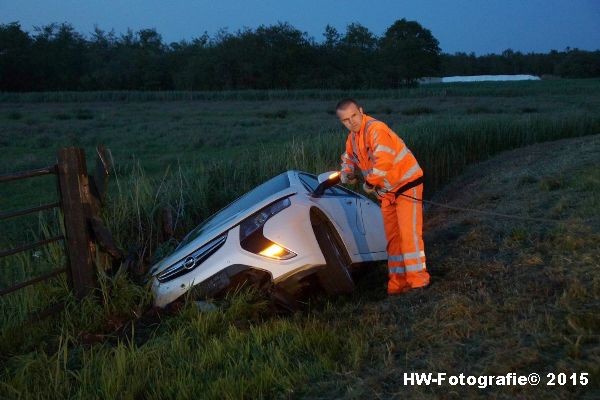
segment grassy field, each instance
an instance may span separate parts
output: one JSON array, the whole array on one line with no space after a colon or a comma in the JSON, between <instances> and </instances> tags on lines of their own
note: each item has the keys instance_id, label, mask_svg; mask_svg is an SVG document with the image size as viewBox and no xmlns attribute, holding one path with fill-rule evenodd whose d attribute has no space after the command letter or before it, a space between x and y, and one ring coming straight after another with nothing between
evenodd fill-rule
<instances>
[{"instance_id":1,"label":"grassy field","mask_svg":"<svg viewBox=\"0 0 600 400\"><path fill-rule=\"evenodd\" d=\"M400 91L371 91L348 93L336 91L212 92L133 92L0 94L0 174L52 164L60 147L70 145L83 146L91 159L97 144L102 143L111 149L118 176L126 188L143 176L152 190L157 190L162 181L176 188L185 178L185 202L173 204L173 192L158 196L158 200L186 213L181 229L185 230L255 184L285 169L296 168L317 172L337 168L346 134L333 114L334 104L341 96L351 94L362 100L366 112L389 123L406 141L418 158L426 173L428 195L462 171L466 165L486 158L500 151L536 142L600 132L600 80L559 80L553 81L434 85ZM1 209L10 209L55 198L55 191L50 178L37 178L21 183L0 186ZM28 225L36 233L37 220L1 223L0 231L15 232L14 225ZM209 185L211 195L204 196L203 184ZM10 235L4 241L17 242L21 239ZM117 188L113 183L113 195Z\"/></svg>"},{"instance_id":2,"label":"grassy field","mask_svg":"<svg viewBox=\"0 0 600 400\"><path fill-rule=\"evenodd\" d=\"M473 168L456 183L435 195L453 204L558 219L560 223L547 226L432 210L427 213L426 246L435 284L425 292L385 300L385 265L367 272L353 297L315 300L304 311L291 316L275 315L264 298L247 290L223 301L216 312L202 313L189 300L181 309L159 314L149 308L148 291L130 282L123 272L114 277L102 276L101 301L76 302L68 296L64 280L31 288L1 299L0 361L2 365L0 398L188 398L240 398L423 397L452 396L447 387L411 389L400 382L403 371L431 371L497 374L509 372L589 372L596 387L599 380L598 255L599 141L596 136L525 149ZM336 168L346 135L331 111L341 92L302 92L176 93L0 94L0 173L36 167L52 162L60 145L81 145L91 154L99 142L110 148L116 165L104 218L122 247L140 246L149 263L174 246L159 235L157 216L163 207L173 208L177 223L176 237L249 188L280 171L293 168L317 172ZM366 112L389 123L407 141L428 174L429 197L465 170L466 166L498 152L536 142L600 133L600 80L433 86L402 92L369 92L353 94L362 99ZM57 245L43 251L0 260L0 284L8 285L62 262L62 252ZM28 184L7 184L0 188L1 210L44 201L54 195L48 178L37 178ZM59 229L48 215L1 225L3 247L23 239L23 229L31 239ZM589 387L466 389L468 395L487 393L500 397L525 396L566 398L584 393ZM67 310L54 319L26 325L27 335L22 335L25 313L42 307L54 297L67 300Z\"/></svg>"}]
</instances>

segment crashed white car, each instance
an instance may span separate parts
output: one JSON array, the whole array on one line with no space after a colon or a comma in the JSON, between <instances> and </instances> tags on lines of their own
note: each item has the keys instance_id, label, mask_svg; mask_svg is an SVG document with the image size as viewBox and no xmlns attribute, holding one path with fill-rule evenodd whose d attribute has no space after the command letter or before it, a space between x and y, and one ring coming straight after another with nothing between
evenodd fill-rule
<instances>
[{"instance_id":1,"label":"crashed white car","mask_svg":"<svg viewBox=\"0 0 600 400\"><path fill-rule=\"evenodd\" d=\"M282 293L292 294L307 284L318 285L329 294L339 294L351 292L355 286L349 268L367 262L387 260L386 243L380 207L368 198L338 185L340 173L328 173L318 176L299 171L287 171L267 181L239 198L212 216L188 234L173 253L153 266L149 272L156 306L163 307L191 290L194 296L208 297L213 296L247 280L262 282Z\"/></svg>"}]
</instances>

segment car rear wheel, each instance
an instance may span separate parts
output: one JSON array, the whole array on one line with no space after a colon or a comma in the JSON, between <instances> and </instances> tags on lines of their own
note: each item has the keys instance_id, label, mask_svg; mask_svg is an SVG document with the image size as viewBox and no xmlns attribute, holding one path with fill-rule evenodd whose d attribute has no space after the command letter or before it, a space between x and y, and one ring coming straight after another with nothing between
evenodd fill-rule
<instances>
[{"instance_id":1,"label":"car rear wheel","mask_svg":"<svg viewBox=\"0 0 600 400\"><path fill-rule=\"evenodd\" d=\"M316 272L319 282L327 294L333 295L346 294L353 292L355 285L348 269L349 260L344 247L333 228L327 222L319 218L315 220L313 226L317 241L322 251L327 264Z\"/></svg>"}]
</instances>

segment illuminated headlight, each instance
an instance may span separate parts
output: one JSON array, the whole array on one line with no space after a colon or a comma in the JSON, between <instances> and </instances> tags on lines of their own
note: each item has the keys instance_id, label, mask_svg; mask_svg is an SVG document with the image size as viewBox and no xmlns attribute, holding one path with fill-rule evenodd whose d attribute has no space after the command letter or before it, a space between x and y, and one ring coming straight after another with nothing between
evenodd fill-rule
<instances>
[{"instance_id":1,"label":"illuminated headlight","mask_svg":"<svg viewBox=\"0 0 600 400\"><path fill-rule=\"evenodd\" d=\"M267 247L257 254L261 255L265 257L281 260L289 259L295 256L296 254L285 248L273 242L268 241L268 239L264 238Z\"/></svg>"},{"instance_id":2,"label":"illuminated headlight","mask_svg":"<svg viewBox=\"0 0 600 400\"><path fill-rule=\"evenodd\" d=\"M211 241L166 269L157 275L158 282L166 282L172 280L193 270L217 251L225 242L227 238L227 233L222 235Z\"/></svg>"},{"instance_id":3,"label":"illuminated headlight","mask_svg":"<svg viewBox=\"0 0 600 400\"><path fill-rule=\"evenodd\" d=\"M242 248L255 254L274 259L285 260L292 258L297 254L264 237L263 230L265 224L270 218L291 205L289 198L285 198L265 208L251 216L240 224L240 244Z\"/></svg>"}]
</instances>

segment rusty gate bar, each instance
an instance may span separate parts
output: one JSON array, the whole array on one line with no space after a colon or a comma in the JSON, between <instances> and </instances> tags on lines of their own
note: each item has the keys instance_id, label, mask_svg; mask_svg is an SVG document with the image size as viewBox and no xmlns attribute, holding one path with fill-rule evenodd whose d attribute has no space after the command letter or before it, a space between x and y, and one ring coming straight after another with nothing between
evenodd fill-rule
<instances>
[{"instance_id":1,"label":"rusty gate bar","mask_svg":"<svg viewBox=\"0 0 600 400\"><path fill-rule=\"evenodd\" d=\"M38 176L50 174L57 174L57 169L56 165L51 165L53 166L49 166L37 169L15 173L11 173L0 175L0 183L6 182Z\"/></svg>"},{"instance_id":2,"label":"rusty gate bar","mask_svg":"<svg viewBox=\"0 0 600 400\"><path fill-rule=\"evenodd\" d=\"M2 296L33 284L53 277L65 272L67 272L67 267L62 267L64 268L57 269L45 274L29 280L0 290L0 296Z\"/></svg>"},{"instance_id":3,"label":"rusty gate bar","mask_svg":"<svg viewBox=\"0 0 600 400\"><path fill-rule=\"evenodd\" d=\"M25 323L33 323L37 321L41 321L43 319L60 311L65 308L66 304L65 300L51 305L39 311L38 311L31 315L25 321Z\"/></svg>"},{"instance_id":4,"label":"rusty gate bar","mask_svg":"<svg viewBox=\"0 0 600 400\"><path fill-rule=\"evenodd\" d=\"M0 220L24 215L32 213L38 211L49 209L56 208L60 206L60 202L54 202L56 203L51 203L34 207L27 209L20 210L0 213Z\"/></svg>"},{"instance_id":5,"label":"rusty gate bar","mask_svg":"<svg viewBox=\"0 0 600 400\"><path fill-rule=\"evenodd\" d=\"M29 178L39 176L52 174L57 175L58 171L57 164L51 166L25 171L0 175L0 183L2 183ZM49 272L31 279L6 288L0 289L0 297L41 281L47 280L60 274L68 271L68 267L63 267ZM17 247L12 249L0 251L0 257L8 256L64 239L64 235L59 235ZM39 211L60 207L60 202L54 202L24 209L5 212L0 213L0 220L16 217L33 213Z\"/></svg>"},{"instance_id":6,"label":"rusty gate bar","mask_svg":"<svg viewBox=\"0 0 600 400\"><path fill-rule=\"evenodd\" d=\"M8 250L0 251L0 257L4 257L31 249L46 244L64 239L63 235L56 236L39 241Z\"/></svg>"}]
</instances>

